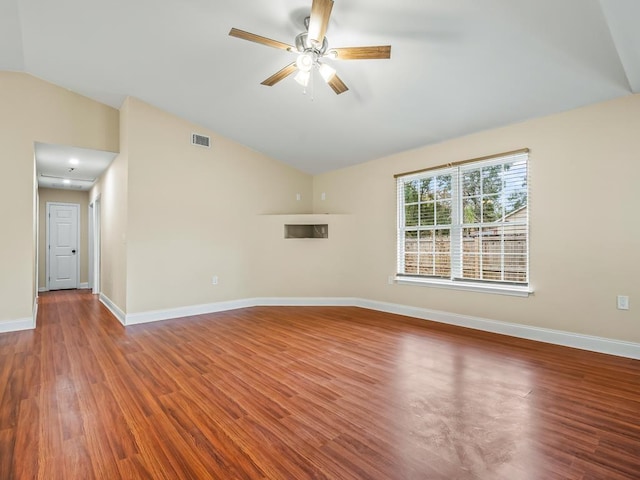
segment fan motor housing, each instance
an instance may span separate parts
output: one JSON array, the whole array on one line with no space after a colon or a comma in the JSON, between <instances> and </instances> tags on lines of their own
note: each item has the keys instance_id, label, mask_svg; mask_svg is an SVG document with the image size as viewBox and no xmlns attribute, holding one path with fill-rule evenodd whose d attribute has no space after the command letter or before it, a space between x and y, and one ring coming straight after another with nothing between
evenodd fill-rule
<instances>
[{"instance_id":1,"label":"fan motor housing","mask_svg":"<svg viewBox=\"0 0 640 480\"><path fill-rule=\"evenodd\" d=\"M311 43L308 38L308 32L304 32L296 36L295 40L295 44L296 48L300 53L308 51L312 51L316 53L319 57L323 56L326 52L328 48L328 41L325 35L322 44L319 48Z\"/></svg>"}]
</instances>

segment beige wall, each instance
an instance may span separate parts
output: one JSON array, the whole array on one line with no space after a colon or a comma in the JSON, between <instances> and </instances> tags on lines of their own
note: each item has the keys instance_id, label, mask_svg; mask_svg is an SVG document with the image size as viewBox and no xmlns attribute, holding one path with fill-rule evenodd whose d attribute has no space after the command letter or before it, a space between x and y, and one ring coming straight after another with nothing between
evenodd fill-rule
<instances>
[{"instance_id":1,"label":"beige wall","mask_svg":"<svg viewBox=\"0 0 640 480\"><path fill-rule=\"evenodd\" d=\"M261 216L255 225L262 237L261 245L250 252L253 269L251 279L255 286L256 297L345 297L351 295L353 282L360 276L351 260L357 247L353 239L358 237L357 217L350 215L317 215L291 215ZM328 224L328 239L284 239L284 224Z\"/></svg>"},{"instance_id":2,"label":"beige wall","mask_svg":"<svg viewBox=\"0 0 640 480\"><path fill-rule=\"evenodd\" d=\"M341 281L341 290L347 295L491 319L636 342L640 342L640 330L636 304L640 299L638 272L640 265L640 224L638 220L640 164L640 94L625 98L461 138L314 177L314 211L351 213L358 226L356 236L345 240L352 254L335 260L346 263L347 269L358 272L356 280ZM523 148L530 147L530 276L535 295L523 298L404 285L387 285L387 277L395 272L396 244L396 200L394 174L466 159ZM624 312L616 309L616 294L630 295L632 309ZM326 192L326 201L320 201L320 192Z\"/></svg>"},{"instance_id":3,"label":"beige wall","mask_svg":"<svg viewBox=\"0 0 640 480\"><path fill-rule=\"evenodd\" d=\"M47 213L46 206L47 202L72 203L80 205L79 219L80 239L79 251L80 265L80 283L88 283L88 216L89 192L57 189L41 188L38 190L39 196L39 215L38 266L38 289L46 289L46 217Z\"/></svg>"},{"instance_id":4,"label":"beige wall","mask_svg":"<svg viewBox=\"0 0 640 480\"><path fill-rule=\"evenodd\" d=\"M0 201L4 206L5 215L0 243L0 322L21 321L32 316L36 282L35 273L34 237L36 202L34 192L34 141L113 151L118 149L118 114L116 110L28 75L19 73L0 72L0 167L6 180L0 190Z\"/></svg>"},{"instance_id":5,"label":"beige wall","mask_svg":"<svg viewBox=\"0 0 640 480\"><path fill-rule=\"evenodd\" d=\"M128 156L128 176L126 262L126 314L252 297L260 293L263 286L256 281L257 273L253 253L259 251L268 254L259 225L260 216L266 214L310 212L312 180L310 176L211 132L130 97L126 114L128 133L124 139ZM191 132L211 135L213 146L209 149L190 145ZM212 275L219 276L219 285L212 285ZM300 202L296 198L297 192L302 196Z\"/></svg>"},{"instance_id":6,"label":"beige wall","mask_svg":"<svg viewBox=\"0 0 640 480\"><path fill-rule=\"evenodd\" d=\"M90 202L99 201L100 215L100 293L107 297L111 302L123 312L126 312L127 264L127 256L126 252L128 207L129 123L130 100L127 99L120 108L120 152L90 192Z\"/></svg>"}]
</instances>

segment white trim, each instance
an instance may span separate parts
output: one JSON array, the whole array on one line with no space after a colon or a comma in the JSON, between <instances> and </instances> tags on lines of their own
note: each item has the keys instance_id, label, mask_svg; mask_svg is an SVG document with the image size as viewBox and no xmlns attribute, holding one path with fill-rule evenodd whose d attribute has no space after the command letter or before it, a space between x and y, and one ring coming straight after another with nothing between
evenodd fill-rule
<instances>
[{"instance_id":1,"label":"white trim","mask_svg":"<svg viewBox=\"0 0 640 480\"><path fill-rule=\"evenodd\" d=\"M109 309L112 314L116 317L119 322L126 326L125 319L125 315L123 311L108 297L100 292L99 297L100 302L104 304L107 309Z\"/></svg>"},{"instance_id":2,"label":"white trim","mask_svg":"<svg viewBox=\"0 0 640 480\"><path fill-rule=\"evenodd\" d=\"M474 282L454 281L447 279L421 278L415 277L395 276L395 283L402 285L414 285L447 289L489 293L512 296L527 297L534 293L530 286L523 286Z\"/></svg>"},{"instance_id":3,"label":"white trim","mask_svg":"<svg viewBox=\"0 0 640 480\"><path fill-rule=\"evenodd\" d=\"M423 308L350 297L261 297L176 308L136 313L123 316L124 320L118 319L125 325L139 324L183 317L257 306L352 306L401 315L510 336L629 358L640 359L640 343L636 343L531 326L500 321Z\"/></svg>"},{"instance_id":4,"label":"white trim","mask_svg":"<svg viewBox=\"0 0 640 480\"><path fill-rule=\"evenodd\" d=\"M417 307L361 299L356 306L360 307L448 324L516 337L596 352L631 358L640 359L640 344L612 339L556 330L475 317Z\"/></svg>"},{"instance_id":5,"label":"white trim","mask_svg":"<svg viewBox=\"0 0 640 480\"><path fill-rule=\"evenodd\" d=\"M46 287L39 287L38 290L39 293L47 292L50 290Z\"/></svg>"},{"instance_id":6,"label":"white trim","mask_svg":"<svg viewBox=\"0 0 640 480\"><path fill-rule=\"evenodd\" d=\"M253 306L356 306L360 299L349 297L264 297L262 298L253 298Z\"/></svg>"},{"instance_id":7,"label":"white trim","mask_svg":"<svg viewBox=\"0 0 640 480\"><path fill-rule=\"evenodd\" d=\"M19 331L30 330L35 328L35 322L33 316L16 320L4 321L0 321L0 333L6 333ZM37 315L37 309L35 313Z\"/></svg>"},{"instance_id":8,"label":"white trim","mask_svg":"<svg viewBox=\"0 0 640 480\"><path fill-rule=\"evenodd\" d=\"M38 298L37 296L34 298L34 302L32 312L32 327L30 327L35 329L37 323L38 308L39 302L38 303Z\"/></svg>"},{"instance_id":9,"label":"white trim","mask_svg":"<svg viewBox=\"0 0 640 480\"><path fill-rule=\"evenodd\" d=\"M93 276L94 262L94 242L93 238L94 234L94 203L90 202L87 209L88 217L87 221L88 229L87 231L88 235L87 249L88 277L89 280L87 284L88 286L84 288L92 288L94 275Z\"/></svg>"},{"instance_id":10,"label":"white trim","mask_svg":"<svg viewBox=\"0 0 640 480\"><path fill-rule=\"evenodd\" d=\"M353 306L401 315L510 336L624 357L640 359L640 343L636 343L532 326L506 322L436 310L351 297L263 297L243 299L130 314L125 314L105 295L101 293L99 299L123 325L132 325L250 307L257 306ZM0 322L0 333L31 329L35 328L38 308L38 299L35 298L32 317L12 321Z\"/></svg>"},{"instance_id":11,"label":"white trim","mask_svg":"<svg viewBox=\"0 0 640 480\"><path fill-rule=\"evenodd\" d=\"M50 262L50 207L49 202L46 202L45 207L45 265L45 287L47 291L49 291L50 283L50 272L49 274L50 266L49 264Z\"/></svg>"},{"instance_id":12,"label":"white trim","mask_svg":"<svg viewBox=\"0 0 640 480\"><path fill-rule=\"evenodd\" d=\"M40 212L40 199L37 178L37 173L34 172L34 224L35 260L35 274L34 278L35 280L34 284L35 288L34 295L36 299L39 293L40 249L41 245L40 236L40 225L41 221ZM34 164L35 162L35 153L34 155Z\"/></svg>"},{"instance_id":13,"label":"white trim","mask_svg":"<svg viewBox=\"0 0 640 480\"><path fill-rule=\"evenodd\" d=\"M427 320L526 339L640 360L640 344L612 339L506 322L423 308L350 297L272 297L253 298L138 313L126 315L105 295L101 293L99 299L123 325L132 325L163 320L257 306L352 306ZM35 329L38 307L37 298L34 303L33 316L17 320L0 322L0 333Z\"/></svg>"},{"instance_id":14,"label":"white trim","mask_svg":"<svg viewBox=\"0 0 640 480\"><path fill-rule=\"evenodd\" d=\"M204 314L213 313L243 308L259 306L354 306L358 300L354 298L340 297L331 298L313 297L262 297L236 300L174 308L165 310L158 310L128 314L126 316L125 325L133 325Z\"/></svg>"},{"instance_id":15,"label":"white trim","mask_svg":"<svg viewBox=\"0 0 640 480\"><path fill-rule=\"evenodd\" d=\"M91 215L90 228L90 253L89 284L93 294L98 294L100 293L101 243L101 195L97 195L90 204L89 214Z\"/></svg>"},{"instance_id":16,"label":"white trim","mask_svg":"<svg viewBox=\"0 0 640 480\"><path fill-rule=\"evenodd\" d=\"M252 299L243 299L239 300L227 301L221 302L181 307L164 310L156 310L137 313L127 314L125 318L125 325L133 325L178 318L183 317L212 313L255 306Z\"/></svg>"}]
</instances>

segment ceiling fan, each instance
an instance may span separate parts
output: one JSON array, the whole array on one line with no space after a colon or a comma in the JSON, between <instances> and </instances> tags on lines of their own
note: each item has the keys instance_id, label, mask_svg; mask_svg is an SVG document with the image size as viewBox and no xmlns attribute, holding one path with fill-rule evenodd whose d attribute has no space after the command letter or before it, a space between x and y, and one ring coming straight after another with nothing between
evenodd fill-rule
<instances>
[{"instance_id":1,"label":"ceiling fan","mask_svg":"<svg viewBox=\"0 0 640 480\"><path fill-rule=\"evenodd\" d=\"M295 41L295 46L234 28L230 30L229 35L235 37L298 54L296 61L286 66L262 82L261 85L272 86L297 71L295 80L305 87L309 84L314 69L317 69L324 81L338 94L344 93L348 88L331 66L320 60L324 58L343 60L372 59L390 59L391 46L375 46L353 47L329 48L328 40L325 36L334 2L333 0L313 0L310 16L305 19L306 31L296 36Z\"/></svg>"}]
</instances>

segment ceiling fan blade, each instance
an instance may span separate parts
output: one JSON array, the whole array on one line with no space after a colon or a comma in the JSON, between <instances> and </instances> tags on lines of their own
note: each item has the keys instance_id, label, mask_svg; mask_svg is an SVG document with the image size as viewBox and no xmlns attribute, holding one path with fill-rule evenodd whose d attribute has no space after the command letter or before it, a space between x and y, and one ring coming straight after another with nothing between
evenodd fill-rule
<instances>
[{"instance_id":1,"label":"ceiling fan blade","mask_svg":"<svg viewBox=\"0 0 640 480\"><path fill-rule=\"evenodd\" d=\"M308 39L321 45L325 36L334 2L333 0L313 0L310 17L308 31Z\"/></svg>"},{"instance_id":2,"label":"ceiling fan blade","mask_svg":"<svg viewBox=\"0 0 640 480\"><path fill-rule=\"evenodd\" d=\"M281 42L265 37L241 30L234 28L232 28L229 33L229 35L235 37L246 40L261 44L275 48L292 51L295 51L295 47L291 45Z\"/></svg>"},{"instance_id":3,"label":"ceiling fan blade","mask_svg":"<svg viewBox=\"0 0 640 480\"><path fill-rule=\"evenodd\" d=\"M348 88L345 84L338 76L339 75L335 75L327 82L329 85L334 91L338 95L347 91L349 89Z\"/></svg>"},{"instance_id":4,"label":"ceiling fan blade","mask_svg":"<svg viewBox=\"0 0 640 480\"><path fill-rule=\"evenodd\" d=\"M285 67L262 82L261 81L261 85L272 86L279 82L297 70L296 63L294 62Z\"/></svg>"},{"instance_id":5,"label":"ceiling fan blade","mask_svg":"<svg viewBox=\"0 0 640 480\"><path fill-rule=\"evenodd\" d=\"M342 60L373 59L389 59L391 55L391 46L376 46L331 48L330 52L336 52L336 59Z\"/></svg>"}]
</instances>

